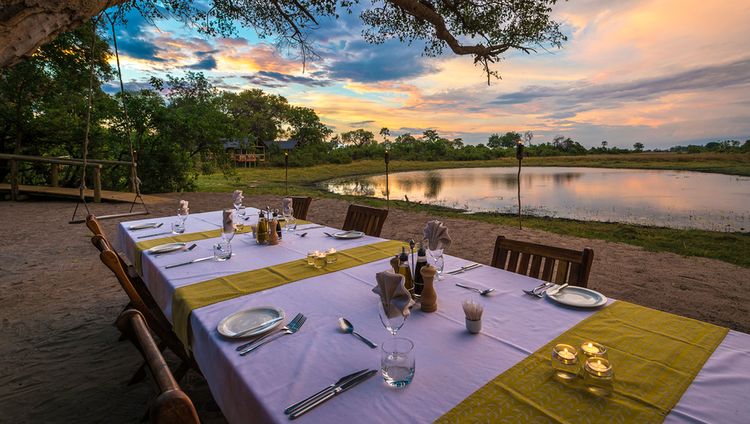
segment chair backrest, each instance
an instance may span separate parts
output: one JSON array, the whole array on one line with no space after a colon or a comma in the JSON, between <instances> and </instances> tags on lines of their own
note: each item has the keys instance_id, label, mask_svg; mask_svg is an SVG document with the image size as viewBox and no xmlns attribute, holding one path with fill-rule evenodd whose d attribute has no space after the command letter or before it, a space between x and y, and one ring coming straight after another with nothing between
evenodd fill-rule
<instances>
[{"instance_id":1,"label":"chair backrest","mask_svg":"<svg viewBox=\"0 0 750 424\"><path fill-rule=\"evenodd\" d=\"M194 406L190 399L181 389L171 372L150 332L144 316L138 311L133 309L129 309L122 312L117 321L117 326L124 334L128 334L139 349L150 372L158 388L158 395L149 408L150 422L155 423L201 423Z\"/></svg>"},{"instance_id":2,"label":"chair backrest","mask_svg":"<svg viewBox=\"0 0 750 424\"><path fill-rule=\"evenodd\" d=\"M103 229L100 224L95 215L91 214L86 216L85 221L86 225L94 235L101 235L107 237L104 233Z\"/></svg>"},{"instance_id":3,"label":"chair backrest","mask_svg":"<svg viewBox=\"0 0 750 424\"><path fill-rule=\"evenodd\" d=\"M593 260L594 253L592 249L586 248L580 251L564 248L508 239L499 235L495 244L491 265L498 268L539 279L560 284L565 283L572 285L585 287L587 286Z\"/></svg>"},{"instance_id":4,"label":"chair backrest","mask_svg":"<svg viewBox=\"0 0 750 424\"><path fill-rule=\"evenodd\" d=\"M381 235L383 226L388 214L388 210L356 205L353 204L349 206L342 230L354 230L361 231L368 235L378 237Z\"/></svg>"},{"instance_id":5,"label":"chair backrest","mask_svg":"<svg viewBox=\"0 0 750 424\"><path fill-rule=\"evenodd\" d=\"M184 361L192 363L192 358L176 335L165 317L150 309L123 268L116 254L105 237L98 235L92 238L92 242L100 251L100 259L114 274L123 289L129 297L131 306L143 315L148 325L166 345L171 350Z\"/></svg>"},{"instance_id":6,"label":"chair backrest","mask_svg":"<svg viewBox=\"0 0 750 424\"><path fill-rule=\"evenodd\" d=\"M292 197L293 202L293 216L297 219L306 220L308 212L312 199L311 197Z\"/></svg>"}]
</instances>

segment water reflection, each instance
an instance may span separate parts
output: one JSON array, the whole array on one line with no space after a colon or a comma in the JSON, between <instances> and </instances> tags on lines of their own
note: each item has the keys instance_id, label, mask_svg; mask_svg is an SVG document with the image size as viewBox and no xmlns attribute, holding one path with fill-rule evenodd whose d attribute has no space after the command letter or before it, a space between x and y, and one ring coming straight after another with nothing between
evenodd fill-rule
<instances>
[{"instance_id":1,"label":"water reflection","mask_svg":"<svg viewBox=\"0 0 750 424\"><path fill-rule=\"evenodd\" d=\"M541 216L550 216L586 220L612 221L684 228L698 228L726 231L750 231L750 179L732 176L681 171L623 170L618 169L525 167L521 173L522 199L525 213ZM397 173L390 176L391 199L404 199L406 195L410 200L470 210L516 213L516 168L467 168ZM365 177L334 180L323 184L328 190L340 194L385 197L385 176Z\"/></svg>"}]
</instances>

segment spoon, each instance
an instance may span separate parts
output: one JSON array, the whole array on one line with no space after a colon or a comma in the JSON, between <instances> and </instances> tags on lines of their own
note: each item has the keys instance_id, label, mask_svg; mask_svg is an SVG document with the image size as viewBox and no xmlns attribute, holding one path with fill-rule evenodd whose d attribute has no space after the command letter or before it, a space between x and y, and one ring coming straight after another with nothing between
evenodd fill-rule
<instances>
[{"instance_id":1,"label":"spoon","mask_svg":"<svg viewBox=\"0 0 750 424\"><path fill-rule=\"evenodd\" d=\"M495 290L494 288L482 289L477 288L460 284L461 283L456 283L456 287L457 286L471 290L472 290L478 293L483 296L487 296L487 295Z\"/></svg>"},{"instance_id":2,"label":"spoon","mask_svg":"<svg viewBox=\"0 0 750 424\"><path fill-rule=\"evenodd\" d=\"M355 332L353 326L346 318L340 317L338 321L339 321L339 325L342 331L354 335L370 347L374 349L378 346L366 338Z\"/></svg>"}]
</instances>

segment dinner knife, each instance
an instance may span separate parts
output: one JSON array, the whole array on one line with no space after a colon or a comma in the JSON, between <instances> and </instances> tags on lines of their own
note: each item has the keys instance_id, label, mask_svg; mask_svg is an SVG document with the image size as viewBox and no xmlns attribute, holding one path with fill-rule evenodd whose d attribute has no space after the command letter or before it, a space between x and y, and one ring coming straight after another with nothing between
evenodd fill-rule
<instances>
[{"instance_id":1,"label":"dinner knife","mask_svg":"<svg viewBox=\"0 0 750 424\"><path fill-rule=\"evenodd\" d=\"M372 377L378 370L370 370L365 373L353 378L346 382L333 388L333 389L321 396L316 400L296 410L288 416L293 420L303 415L323 403L335 396L345 391L346 391Z\"/></svg>"},{"instance_id":2,"label":"dinner knife","mask_svg":"<svg viewBox=\"0 0 750 424\"><path fill-rule=\"evenodd\" d=\"M233 337L239 337L243 335L271 325L278 322L284 318L283 316L280 316L273 318L251 328L237 333L232 336Z\"/></svg>"},{"instance_id":3,"label":"dinner knife","mask_svg":"<svg viewBox=\"0 0 750 424\"><path fill-rule=\"evenodd\" d=\"M328 392L334 389L338 386L346 383L350 380L368 372L367 368L345 376L341 378L336 382L324 388L318 392L288 407L283 412L288 415L294 412L301 407L317 399Z\"/></svg>"},{"instance_id":4,"label":"dinner knife","mask_svg":"<svg viewBox=\"0 0 750 424\"><path fill-rule=\"evenodd\" d=\"M173 232L172 231L168 231L166 232L156 233L142 236L136 237L139 239L145 238L162 235L173 234Z\"/></svg>"},{"instance_id":5,"label":"dinner knife","mask_svg":"<svg viewBox=\"0 0 750 424\"><path fill-rule=\"evenodd\" d=\"M474 263L469 265L463 266L458 269L456 269L446 272L446 274L451 274L460 273L464 271L470 270L481 266L482 265L478 263Z\"/></svg>"},{"instance_id":6,"label":"dinner knife","mask_svg":"<svg viewBox=\"0 0 750 424\"><path fill-rule=\"evenodd\" d=\"M186 265L194 263L201 262L214 259L214 256L208 256L206 257L205 257L194 259L190 261L175 264L167 265L164 269L168 269Z\"/></svg>"},{"instance_id":7,"label":"dinner knife","mask_svg":"<svg viewBox=\"0 0 750 424\"><path fill-rule=\"evenodd\" d=\"M131 231L137 231L147 229L153 229L161 227L164 223L152 223L148 224L142 224L139 226L133 226L136 228L127 228Z\"/></svg>"}]
</instances>

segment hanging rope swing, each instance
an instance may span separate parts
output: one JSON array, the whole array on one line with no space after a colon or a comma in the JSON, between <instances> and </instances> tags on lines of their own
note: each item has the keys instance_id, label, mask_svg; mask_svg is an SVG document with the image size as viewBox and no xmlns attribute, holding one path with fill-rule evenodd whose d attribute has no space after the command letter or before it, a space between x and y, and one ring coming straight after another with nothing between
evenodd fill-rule
<instances>
[{"instance_id":1,"label":"hanging rope swing","mask_svg":"<svg viewBox=\"0 0 750 424\"><path fill-rule=\"evenodd\" d=\"M130 125L125 98L125 93L119 57L115 27L115 22L106 12L102 12L109 22L111 27L120 87L120 100L124 118L123 129L128 140L131 160L131 171L130 175L131 187L135 194L128 213L114 214L97 216L98 220L150 214L140 191L141 180L138 178L137 171L136 153L133 146L133 141L131 136ZM73 215L69 223L73 224L85 222L85 218L76 220L76 215L81 204L83 204L87 216L91 214L85 198L86 184L86 171L88 163L88 149L90 138L91 114L94 90L93 86L95 65L96 29L102 14L92 20L92 40L90 48L89 73L89 89L87 98L86 123L83 147L83 161L79 189L79 200L76 205ZM132 212L137 202L143 206L143 211Z\"/></svg>"}]
</instances>

